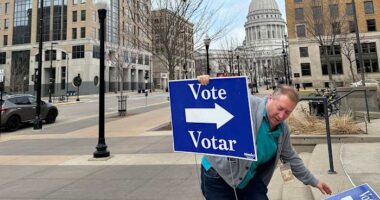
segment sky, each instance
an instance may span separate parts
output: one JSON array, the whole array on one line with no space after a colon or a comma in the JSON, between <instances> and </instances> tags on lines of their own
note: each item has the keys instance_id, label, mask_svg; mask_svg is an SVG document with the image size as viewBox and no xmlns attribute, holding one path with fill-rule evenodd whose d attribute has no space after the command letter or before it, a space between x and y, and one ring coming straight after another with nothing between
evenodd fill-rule
<instances>
[{"instance_id":1,"label":"sky","mask_svg":"<svg viewBox=\"0 0 380 200\"><path fill-rule=\"evenodd\" d=\"M232 17L234 18L234 22L231 26L231 30L228 34L227 37L232 37L241 44L238 45L241 45L243 41L245 36L245 32L244 25L246 21L246 18L248 14L248 11L251 0L223 0L224 2L223 6L220 11L221 12L221 16L227 16ZM283 18L286 20L285 13L285 0L276 0ZM224 41L225 44L225 39L221 39L221 40L216 41L214 45L210 46L210 48L217 48L221 46ZM255 1L262 1L260 0L252 0ZM222 18L219 20L223 20Z\"/></svg>"}]
</instances>

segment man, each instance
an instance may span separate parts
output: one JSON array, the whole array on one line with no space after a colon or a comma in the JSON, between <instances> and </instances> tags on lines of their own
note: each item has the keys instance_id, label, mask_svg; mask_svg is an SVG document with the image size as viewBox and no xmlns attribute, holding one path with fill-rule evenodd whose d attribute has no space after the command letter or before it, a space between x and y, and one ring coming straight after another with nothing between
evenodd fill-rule
<instances>
[{"instance_id":1,"label":"man","mask_svg":"<svg viewBox=\"0 0 380 200\"><path fill-rule=\"evenodd\" d=\"M290 135L288 126L285 121L294 109L299 101L299 97L297 93L293 88L286 86L279 86L273 94L263 99L252 96L250 98L251 110L254 129L258 161L254 162L241 159L211 156L204 156L202 160L201 179L201 186L202 192L207 200L230 200L237 199L241 200L245 199L256 200L268 199L267 194L267 187L279 160L284 166L288 166L296 177L305 184L318 188L324 194L331 194L331 188L325 183L316 179L304 165L302 161L292 147L290 140ZM207 75L197 77L202 85L208 85L210 77Z\"/></svg>"}]
</instances>

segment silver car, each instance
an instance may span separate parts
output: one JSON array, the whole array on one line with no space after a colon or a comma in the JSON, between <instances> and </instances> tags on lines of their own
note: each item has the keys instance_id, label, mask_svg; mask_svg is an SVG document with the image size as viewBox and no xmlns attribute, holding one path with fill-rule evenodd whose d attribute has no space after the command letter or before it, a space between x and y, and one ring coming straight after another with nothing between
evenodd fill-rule
<instances>
[{"instance_id":1,"label":"silver car","mask_svg":"<svg viewBox=\"0 0 380 200\"><path fill-rule=\"evenodd\" d=\"M6 130L10 131L14 131L18 129L21 123L31 123L35 120L37 102L36 97L32 95L24 94L18 94L16 95L7 95L3 96L3 100L0 104L1 105L0 109L1 117L0 126L4 126ZM57 107L50 103L45 102L41 100L41 119L45 120L46 123L54 123L58 115L58 111Z\"/></svg>"}]
</instances>

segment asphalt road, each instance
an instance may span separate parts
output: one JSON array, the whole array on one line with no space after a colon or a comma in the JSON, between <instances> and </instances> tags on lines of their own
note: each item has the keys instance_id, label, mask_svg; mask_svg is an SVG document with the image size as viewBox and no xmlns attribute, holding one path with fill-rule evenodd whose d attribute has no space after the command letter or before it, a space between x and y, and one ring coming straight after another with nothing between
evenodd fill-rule
<instances>
[{"instance_id":1,"label":"asphalt road","mask_svg":"<svg viewBox=\"0 0 380 200\"><path fill-rule=\"evenodd\" d=\"M99 102L97 95L88 96L82 97L79 102L75 102L75 98L72 99L71 103L57 104L56 105L59 111L59 114L55 123L51 124L44 124L42 130L38 130L42 133L61 134L96 125L98 124L99 114L98 112ZM144 94L131 94L127 99L127 116L133 115L169 106L168 97L168 93L151 93L146 98ZM118 112L118 103L116 95L112 94L105 97L105 116L106 122L119 119ZM33 126L29 124L20 128L18 131L12 132L2 132L2 134L33 134Z\"/></svg>"}]
</instances>

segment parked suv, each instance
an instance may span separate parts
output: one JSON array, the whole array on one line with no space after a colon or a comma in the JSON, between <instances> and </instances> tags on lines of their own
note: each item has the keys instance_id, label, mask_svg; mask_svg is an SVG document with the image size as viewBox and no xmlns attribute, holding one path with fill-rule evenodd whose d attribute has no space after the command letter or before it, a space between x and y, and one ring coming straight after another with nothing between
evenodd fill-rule
<instances>
[{"instance_id":1,"label":"parked suv","mask_svg":"<svg viewBox=\"0 0 380 200\"><path fill-rule=\"evenodd\" d=\"M31 123L34 121L36 113L37 100L35 96L26 94L18 94L16 95L7 95L3 96L3 100L0 104L0 108L1 118L0 126L4 126L7 130L12 131L17 130L21 123ZM41 119L48 123L54 123L58 114L58 110L57 107L50 103L41 100Z\"/></svg>"}]
</instances>

